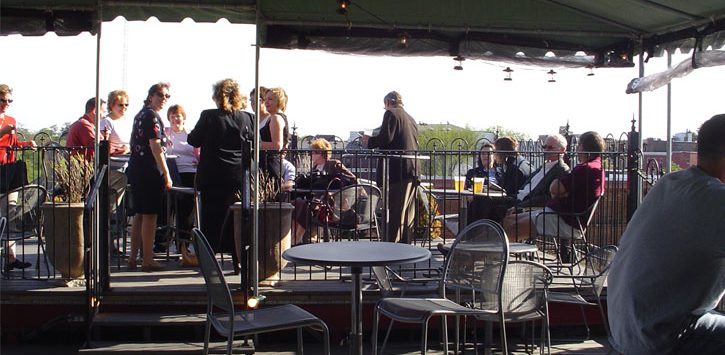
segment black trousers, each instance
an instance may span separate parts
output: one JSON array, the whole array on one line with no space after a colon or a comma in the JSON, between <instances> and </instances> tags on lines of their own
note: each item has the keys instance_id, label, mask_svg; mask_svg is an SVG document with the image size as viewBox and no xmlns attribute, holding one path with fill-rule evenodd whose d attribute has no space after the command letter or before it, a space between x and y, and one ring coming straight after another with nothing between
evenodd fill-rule
<instances>
[{"instance_id":1,"label":"black trousers","mask_svg":"<svg viewBox=\"0 0 725 355\"><path fill-rule=\"evenodd\" d=\"M233 219L231 216L227 217L230 213L229 208L237 200L234 189L220 188L206 188L200 191L201 205L201 230L207 238L211 246L215 253L224 252L229 252L234 254L234 236Z\"/></svg>"},{"instance_id":2,"label":"black trousers","mask_svg":"<svg viewBox=\"0 0 725 355\"><path fill-rule=\"evenodd\" d=\"M499 197L493 198L485 196L475 196L469 203L467 207L467 221L469 224L476 220L485 219L489 219L501 223L506 214L507 210L516 204L516 199L512 197Z\"/></svg>"}]
</instances>

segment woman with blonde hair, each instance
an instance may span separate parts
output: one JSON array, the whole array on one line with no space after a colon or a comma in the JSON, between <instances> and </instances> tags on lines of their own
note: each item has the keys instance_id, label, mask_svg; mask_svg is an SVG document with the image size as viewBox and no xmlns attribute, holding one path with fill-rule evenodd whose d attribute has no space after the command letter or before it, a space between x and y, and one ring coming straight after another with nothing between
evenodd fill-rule
<instances>
[{"instance_id":1,"label":"woman with blonde hair","mask_svg":"<svg viewBox=\"0 0 725 355\"><path fill-rule=\"evenodd\" d=\"M188 144L200 148L200 159L197 167L196 180L196 187L201 193L201 229L205 234L215 252L234 252L233 243L233 227L231 218L226 219L227 225L223 226L229 208L235 201L242 184L244 174L242 170L243 154L242 148L243 140L253 140L253 116L249 113L241 110L246 107L246 99L241 93L238 83L232 79L225 79L214 84L212 98L218 108L203 110L195 127L188 135Z\"/></svg>"},{"instance_id":2,"label":"woman with blonde hair","mask_svg":"<svg viewBox=\"0 0 725 355\"><path fill-rule=\"evenodd\" d=\"M260 151L261 149L260 165L276 183L278 186L282 178L282 162L280 154L282 150L287 148L289 136L288 122L287 117L284 113L288 99L285 90L279 87L269 89L265 95L265 99L264 104L269 115L265 118L261 118L259 123L260 131Z\"/></svg>"}]
</instances>

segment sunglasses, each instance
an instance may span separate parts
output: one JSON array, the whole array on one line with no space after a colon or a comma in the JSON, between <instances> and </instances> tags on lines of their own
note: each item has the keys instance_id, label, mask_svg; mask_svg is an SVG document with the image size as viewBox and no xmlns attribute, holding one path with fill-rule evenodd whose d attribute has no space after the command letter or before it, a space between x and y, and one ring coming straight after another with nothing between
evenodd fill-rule
<instances>
[{"instance_id":1,"label":"sunglasses","mask_svg":"<svg viewBox=\"0 0 725 355\"><path fill-rule=\"evenodd\" d=\"M156 92L155 95L161 98L171 99L171 95L167 93L165 94L158 92Z\"/></svg>"},{"instance_id":2,"label":"sunglasses","mask_svg":"<svg viewBox=\"0 0 725 355\"><path fill-rule=\"evenodd\" d=\"M0 99L0 101L7 104L12 103L13 103L14 100L12 99Z\"/></svg>"}]
</instances>

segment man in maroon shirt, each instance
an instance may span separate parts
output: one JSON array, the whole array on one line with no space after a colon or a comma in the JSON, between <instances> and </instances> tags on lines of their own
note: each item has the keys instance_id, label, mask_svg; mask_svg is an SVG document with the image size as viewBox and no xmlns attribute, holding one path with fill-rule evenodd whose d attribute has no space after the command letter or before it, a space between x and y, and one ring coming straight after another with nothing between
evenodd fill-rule
<instances>
[{"instance_id":1,"label":"man in maroon shirt","mask_svg":"<svg viewBox=\"0 0 725 355\"><path fill-rule=\"evenodd\" d=\"M96 101L96 97L87 100L85 107L85 114L70 126L66 143L66 147L81 147L85 148L85 159L90 162L93 158L94 153L95 133ZM101 108L100 117L104 116L106 112L106 102L101 99ZM76 152L80 155L80 150Z\"/></svg>"}]
</instances>

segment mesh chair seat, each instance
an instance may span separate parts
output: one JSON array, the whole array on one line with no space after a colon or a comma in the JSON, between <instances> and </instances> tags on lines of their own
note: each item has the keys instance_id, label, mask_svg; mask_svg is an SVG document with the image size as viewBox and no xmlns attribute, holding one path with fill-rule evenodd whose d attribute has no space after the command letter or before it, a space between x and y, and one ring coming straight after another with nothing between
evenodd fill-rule
<instances>
[{"instance_id":1,"label":"mesh chair seat","mask_svg":"<svg viewBox=\"0 0 725 355\"><path fill-rule=\"evenodd\" d=\"M234 324L230 324L230 317L228 313L214 313L211 319L213 327L220 333L226 333L232 328L234 333L241 336L295 328L318 324L321 321L316 316L293 304L288 304L284 305L257 309L252 312L234 312L233 319ZM322 331L318 326L317 330Z\"/></svg>"},{"instance_id":2,"label":"mesh chair seat","mask_svg":"<svg viewBox=\"0 0 725 355\"><path fill-rule=\"evenodd\" d=\"M593 306L598 304L587 301L584 297L577 293L571 294L573 293L557 292L549 292L547 296L549 302L554 303L567 303L572 304L591 305Z\"/></svg>"},{"instance_id":3,"label":"mesh chair seat","mask_svg":"<svg viewBox=\"0 0 725 355\"><path fill-rule=\"evenodd\" d=\"M393 317L397 321L419 323L424 321L435 315L451 315L474 316L484 316L488 311L471 308L460 304L445 298L385 298L378 305L378 311L386 316Z\"/></svg>"}]
</instances>

